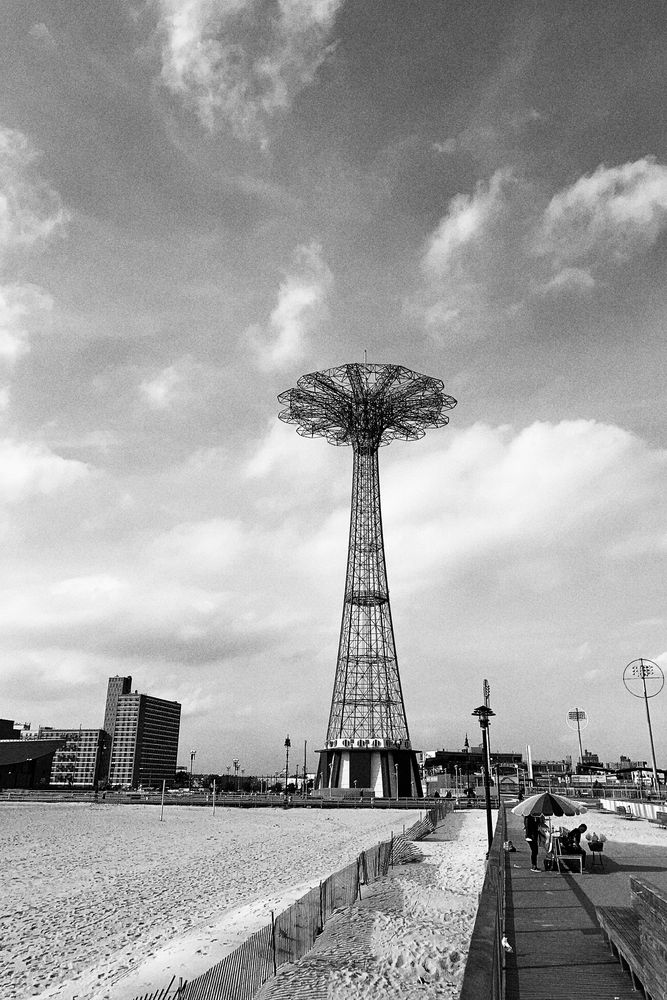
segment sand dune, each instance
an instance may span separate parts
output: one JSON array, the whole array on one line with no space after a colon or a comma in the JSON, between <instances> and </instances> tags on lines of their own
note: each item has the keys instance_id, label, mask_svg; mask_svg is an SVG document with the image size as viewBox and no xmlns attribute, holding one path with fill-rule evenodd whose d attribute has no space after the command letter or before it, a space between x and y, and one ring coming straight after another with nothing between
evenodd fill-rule
<instances>
[{"instance_id":1,"label":"sand dune","mask_svg":"<svg viewBox=\"0 0 667 1000\"><path fill-rule=\"evenodd\" d=\"M217 809L214 817L210 809L170 806L159 821L160 807L80 804L1 804L0 863L7 876L0 911L0 997L4 1000L95 998L127 998L168 983L173 972L189 978L206 970L251 932L267 923L271 909L279 910L333 872L354 859L360 851L415 821L419 812L355 810ZM146 973L137 971L146 963Z\"/></svg>"}]
</instances>

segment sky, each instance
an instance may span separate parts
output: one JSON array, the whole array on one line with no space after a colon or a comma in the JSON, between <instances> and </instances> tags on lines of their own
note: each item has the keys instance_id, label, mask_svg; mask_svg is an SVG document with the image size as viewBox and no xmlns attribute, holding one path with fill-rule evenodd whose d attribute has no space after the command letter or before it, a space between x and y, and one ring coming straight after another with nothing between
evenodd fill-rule
<instances>
[{"instance_id":1,"label":"sky","mask_svg":"<svg viewBox=\"0 0 667 1000\"><path fill-rule=\"evenodd\" d=\"M667 415L664 404L667 219L664 4L652 0L542 3L433 0L108 0L103 3L9 1L0 10L0 717L56 727L102 726L108 676L131 673L135 689L183 703L179 763L196 750L196 771L224 773L236 757L245 773L274 773L283 765L285 736L312 770L326 734L342 609L352 464L351 450L301 438L278 418L277 396L303 374L352 362L397 363L442 380L457 403L448 426L383 449L380 456L386 556L400 672L412 745L426 750L480 742L474 711L489 680L493 748L558 759L578 753L577 735L566 723L570 709L587 711L583 745L604 760L651 759L645 705L623 686L624 667L641 656L667 668ZM658 766L667 766L667 690L649 701Z\"/></svg>"}]
</instances>

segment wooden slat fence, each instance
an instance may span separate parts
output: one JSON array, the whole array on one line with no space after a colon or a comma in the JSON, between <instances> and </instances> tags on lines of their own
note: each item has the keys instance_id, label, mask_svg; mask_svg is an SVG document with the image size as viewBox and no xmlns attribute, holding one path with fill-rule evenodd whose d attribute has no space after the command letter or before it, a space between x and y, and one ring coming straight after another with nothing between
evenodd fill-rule
<instances>
[{"instance_id":1,"label":"wooden slat fence","mask_svg":"<svg viewBox=\"0 0 667 1000\"><path fill-rule=\"evenodd\" d=\"M135 1000L252 1000L264 982L276 973L278 967L288 962L296 962L309 951L328 920L336 910L352 905L361 894L361 887L372 883L387 874L391 865L413 860L419 855L412 842L432 833L439 820L453 807L439 802L405 833L361 853L355 862L327 878L277 916L272 915L272 922L251 936L240 946L204 974L176 988L176 992L160 991Z\"/></svg>"}]
</instances>

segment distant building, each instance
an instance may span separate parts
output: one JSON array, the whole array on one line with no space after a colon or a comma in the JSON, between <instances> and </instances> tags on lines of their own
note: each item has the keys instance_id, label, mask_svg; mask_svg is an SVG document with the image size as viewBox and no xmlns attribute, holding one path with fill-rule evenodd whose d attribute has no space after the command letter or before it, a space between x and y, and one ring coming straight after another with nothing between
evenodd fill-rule
<instances>
[{"instance_id":1,"label":"distant building","mask_svg":"<svg viewBox=\"0 0 667 1000\"><path fill-rule=\"evenodd\" d=\"M50 781L51 787L86 788L96 787L100 779L107 775L110 740L103 729L63 729L57 730L50 727L40 727L38 733L39 739L45 738L63 740L65 744L56 751L51 768Z\"/></svg>"},{"instance_id":2,"label":"distant building","mask_svg":"<svg viewBox=\"0 0 667 1000\"><path fill-rule=\"evenodd\" d=\"M58 749L63 746L63 741L56 739L40 739L22 740L14 735L0 739L0 786L3 790L12 789L48 789L53 758ZM0 732L5 733L9 731L15 732L13 720L0 720L4 723L9 723L9 729L4 725Z\"/></svg>"},{"instance_id":3,"label":"distant building","mask_svg":"<svg viewBox=\"0 0 667 1000\"><path fill-rule=\"evenodd\" d=\"M118 702L121 696L131 693L132 676L119 676L117 675L108 679L108 687L103 728L112 738L114 731L118 707Z\"/></svg>"},{"instance_id":4,"label":"distant building","mask_svg":"<svg viewBox=\"0 0 667 1000\"><path fill-rule=\"evenodd\" d=\"M0 740L4 741L7 740L19 740L21 735L20 728L17 728L14 720L0 719Z\"/></svg>"},{"instance_id":5,"label":"distant building","mask_svg":"<svg viewBox=\"0 0 667 1000\"><path fill-rule=\"evenodd\" d=\"M180 726L181 704L131 691L131 677L111 677L109 681L105 717L105 729L111 738L108 772L108 783L125 787L136 787L140 785L158 785L165 779L171 782L175 777Z\"/></svg>"},{"instance_id":6,"label":"distant building","mask_svg":"<svg viewBox=\"0 0 667 1000\"><path fill-rule=\"evenodd\" d=\"M430 796L437 790L439 794L451 788L464 789L481 785L483 781L483 745L471 747L466 734L463 750L438 750L427 755L424 764L426 787ZM514 752L497 752L492 749L491 758L492 772L489 778L493 784L496 778L502 783L503 775L516 775L518 780L518 772L523 766L522 754Z\"/></svg>"}]
</instances>

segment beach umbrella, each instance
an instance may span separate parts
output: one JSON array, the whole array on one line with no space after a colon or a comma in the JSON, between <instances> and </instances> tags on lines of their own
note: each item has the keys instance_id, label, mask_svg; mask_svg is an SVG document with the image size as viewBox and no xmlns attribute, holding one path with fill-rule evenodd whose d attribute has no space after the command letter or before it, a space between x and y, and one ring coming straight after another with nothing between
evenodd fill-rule
<instances>
[{"instance_id":1,"label":"beach umbrella","mask_svg":"<svg viewBox=\"0 0 667 1000\"><path fill-rule=\"evenodd\" d=\"M546 791L529 797L511 809L512 813L521 816L535 815L554 816L570 816L586 812L586 807L553 793Z\"/></svg>"}]
</instances>

